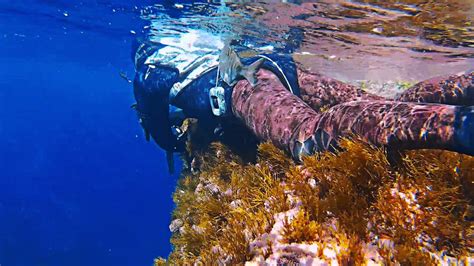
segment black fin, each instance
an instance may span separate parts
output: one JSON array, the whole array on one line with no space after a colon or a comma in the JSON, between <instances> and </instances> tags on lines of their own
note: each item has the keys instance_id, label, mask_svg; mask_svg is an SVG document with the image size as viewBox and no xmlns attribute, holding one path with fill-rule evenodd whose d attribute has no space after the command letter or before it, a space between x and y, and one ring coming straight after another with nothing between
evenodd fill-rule
<instances>
[{"instance_id":1,"label":"black fin","mask_svg":"<svg viewBox=\"0 0 474 266\"><path fill-rule=\"evenodd\" d=\"M169 151L167 151L166 154L169 174L174 174L174 161L173 152Z\"/></svg>"}]
</instances>

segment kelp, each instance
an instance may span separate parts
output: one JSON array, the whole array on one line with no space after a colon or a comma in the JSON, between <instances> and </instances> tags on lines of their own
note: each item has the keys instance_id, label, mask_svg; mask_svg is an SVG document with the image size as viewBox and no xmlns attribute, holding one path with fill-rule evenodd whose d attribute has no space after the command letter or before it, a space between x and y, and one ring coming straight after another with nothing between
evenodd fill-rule
<instances>
[{"instance_id":1,"label":"kelp","mask_svg":"<svg viewBox=\"0 0 474 266\"><path fill-rule=\"evenodd\" d=\"M155 265L225 264L266 263L286 264L312 262L337 262L344 265L359 265L371 262L390 264L435 264L442 260L449 260L467 264L467 259L473 256L473 228L472 215L474 172L474 158L447 151L427 150L408 151L402 154L395 166L384 149L374 147L358 140L342 139L338 153L326 152L304 158L302 164L296 164L287 154L268 143L259 145L257 160L252 162L243 159L221 143L212 143L209 149L200 151L192 155L196 169L185 168L174 195L176 207L173 213L172 236L173 251L167 260L157 258Z\"/></svg>"}]
</instances>

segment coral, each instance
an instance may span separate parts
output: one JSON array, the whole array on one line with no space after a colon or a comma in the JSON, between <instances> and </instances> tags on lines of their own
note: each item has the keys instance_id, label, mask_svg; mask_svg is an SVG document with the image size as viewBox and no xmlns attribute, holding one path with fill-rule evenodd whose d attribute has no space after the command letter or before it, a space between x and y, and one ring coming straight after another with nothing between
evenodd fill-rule
<instances>
[{"instance_id":1,"label":"coral","mask_svg":"<svg viewBox=\"0 0 474 266\"><path fill-rule=\"evenodd\" d=\"M173 251L167 260L157 259L155 265L225 264L272 265L317 264L329 263L336 265L393 264L409 265L418 264L456 263L467 265L473 262L473 230L472 215L474 170L474 158L451 152L431 150L408 151L402 154L396 165L384 149L374 147L357 140L343 139L340 143L340 150L336 153L327 152L304 158L301 164L295 164L287 154L268 143L259 144L257 160L250 161L238 155L222 143L212 143L208 149L200 149L192 154L194 169L185 168L174 195L176 205L171 226Z\"/></svg>"}]
</instances>

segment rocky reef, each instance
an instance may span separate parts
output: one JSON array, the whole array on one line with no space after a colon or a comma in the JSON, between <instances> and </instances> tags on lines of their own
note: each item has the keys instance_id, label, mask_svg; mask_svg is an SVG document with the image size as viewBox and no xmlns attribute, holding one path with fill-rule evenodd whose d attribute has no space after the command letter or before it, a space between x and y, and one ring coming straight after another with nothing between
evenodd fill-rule
<instances>
[{"instance_id":1,"label":"rocky reef","mask_svg":"<svg viewBox=\"0 0 474 266\"><path fill-rule=\"evenodd\" d=\"M247 158L220 143L213 143L207 148L194 153L192 163L185 169L174 194L175 208L171 225L173 251L167 259L157 258L154 265L300 265L377 265L384 264L417 265L446 264L474 265L474 225L473 221L474 185L474 158L447 151L427 150L409 151L394 155L381 148L374 147L357 140L343 139L340 143L341 149L336 153L323 153L305 158L301 164L297 164L283 152L270 144L265 143L258 145L257 158Z\"/></svg>"}]
</instances>

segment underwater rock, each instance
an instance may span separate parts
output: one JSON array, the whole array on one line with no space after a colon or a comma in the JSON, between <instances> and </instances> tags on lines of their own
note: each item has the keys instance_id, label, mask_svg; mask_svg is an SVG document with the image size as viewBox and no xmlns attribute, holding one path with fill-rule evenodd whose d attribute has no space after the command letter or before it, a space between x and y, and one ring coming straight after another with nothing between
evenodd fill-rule
<instances>
[{"instance_id":1,"label":"underwater rock","mask_svg":"<svg viewBox=\"0 0 474 266\"><path fill-rule=\"evenodd\" d=\"M415 264L428 265L445 264L471 265L474 261L474 223L469 219L474 201L472 192L474 179L474 158L452 152L432 150L409 151L402 154L396 166L389 160L386 151L355 140L343 139L341 143L341 150L336 154L327 152L304 158L302 164L296 165L287 154L267 142L259 146L257 161L248 164L222 144L215 143L206 151L195 155L201 169L196 174L185 168L174 196L176 207L170 227L174 229L171 241L174 249L167 260L157 259L155 265L169 264L174 265L212 264L225 265L287 265L300 264L323 265L373 265L392 264L411 265Z\"/></svg>"},{"instance_id":2,"label":"underwater rock","mask_svg":"<svg viewBox=\"0 0 474 266\"><path fill-rule=\"evenodd\" d=\"M180 219L177 219L173 220L169 226L169 231L173 233L178 231L182 226L183 225L183 221Z\"/></svg>"}]
</instances>

